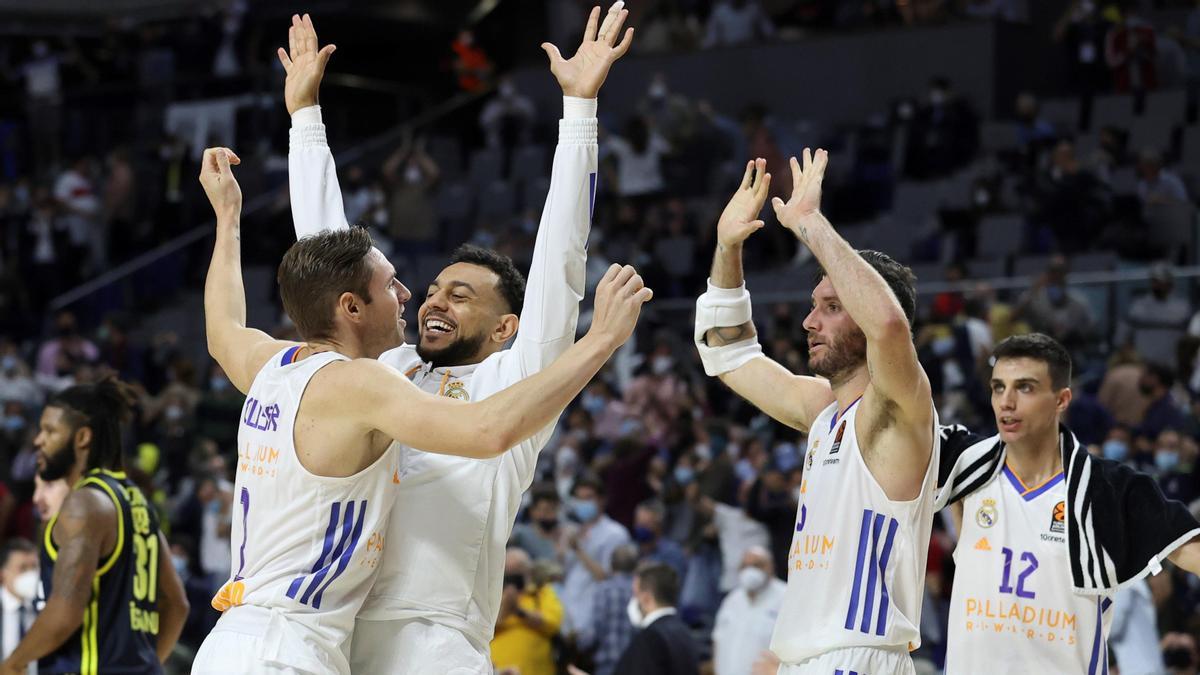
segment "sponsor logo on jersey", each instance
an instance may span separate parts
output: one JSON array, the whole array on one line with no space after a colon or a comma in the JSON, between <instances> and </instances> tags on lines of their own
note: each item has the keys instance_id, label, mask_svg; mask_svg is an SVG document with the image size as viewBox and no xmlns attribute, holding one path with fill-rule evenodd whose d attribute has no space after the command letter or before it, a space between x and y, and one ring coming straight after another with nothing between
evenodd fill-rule
<instances>
[{"instance_id":1,"label":"sponsor logo on jersey","mask_svg":"<svg viewBox=\"0 0 1200 675\"><path fill-rule=\"evenodd\" d=\"M839 452L846 426L846 422L842 421L837 431L833 445L828 454L831 456Z\"/></svg>"},{"instance_id":2,"label":"sponsor logo on jersey","mask_svg":"<svg viewBox=\"0 0 1200 675\"><path fill-rule=\"evenodd\" d=\"M978 525L983 528L990 528L994 526L998 520L998 511L995 506L995 500L991 499L984 499L982 505L976 513L975 518Z\"/></svg>"},{"instance_id":3,"label":"sponsor logo on jersey","mask_svg":"<svg viewBox=\"0 0 1200 675\"><path fill-rule=\"evenodd\" d=\"M1050 526L1050 531L1056 533L1063 533L1065 530L1065 501L1059 501L1053 506L1052 515Z\"/></svg>"},{"instance_id":4,"label":"sponsor logo on jersey","mask_svg":"<svg viewBox=\"0 0 1200 675\"><path fill-rule=\"evenodd\" d=\"M445 392L445 396L455 399L466 401L470 399L464 383L459 381L455 381L448 384Z\"/></svg>"},{"instance_id":5,"label":"sponsor logo on jersey","mask_svg":"<svg viewBox=\"0 0 1200 675\"><path fill-rule=\"evenodd\" d=\"M988 540L986 537L981 537L978 541L974 546L975 550L986 551L991 551L992 549Z\"/></svg>"}]
</instances>

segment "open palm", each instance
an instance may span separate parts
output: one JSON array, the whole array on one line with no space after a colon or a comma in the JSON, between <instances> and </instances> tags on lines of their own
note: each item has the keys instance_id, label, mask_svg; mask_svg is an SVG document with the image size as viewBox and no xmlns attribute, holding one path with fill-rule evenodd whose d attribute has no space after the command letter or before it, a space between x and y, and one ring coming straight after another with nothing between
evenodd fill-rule
<instances>
[{"instance_id":1,"label":"open palm","mask_svg":"<svg viewBox=\"0 0 1200 675\"><path fill-rule=\"evenodd\" d=\"M286 72L285 87L285 101L289 114L293 114L300 109L317 103L320 84L327 64L336 47L333 43L319 48L317 35L309 14L305 14L302 18L296 15L292 16L292 25L289 29L289 51L279 47L277 54Z\"/></svg>"},{"instance_id":2,"label":"open palm","mask_svg":"<svg viewBox=\"0 0 1200 675\"><path fill-rule=\"evenodd\" d=\"M592 9L580 46L571 60L564 59L556 46L548 42L540 45L550 59L551 70L558 81L565 95L583 98L595 98L613 63L627 52L631 44L634 29L629 27L618 45L617 41L623 24L628 14L628 10L623 9L624 1L618 0L612 6L599 26L600 6Z\"/></svg>"},{"instance_id":3,"label":"open palm","mask_svg":"<svg viewBox=\"0 0 1200 675\"><path fill-rule=\"evenodd\" d=\"M727 247L739 245L755 231L763 227L764 223L758 217L765 203L769 190L771 175L765 172L766 161L759 157L756 161L748 162L741 184L723 211L718 222L718 240L720 244Z\"/></svg>"},{"instance_id":4,"label":"open palm","mask_svg":"<svg viewBox=\"0 0 1200 675\"><path fill-rule=\"evenodd\" d=\"M772 200L772 205L781 224L795 232L804 219L819 212L824 174L828 161L828 154L824 149L818 149L815 155L806 147L803 153L803 169L795 157L790 159L793 178L793 190L790 198L786 203L777 197Z\"/></svg>"}]
</instances>

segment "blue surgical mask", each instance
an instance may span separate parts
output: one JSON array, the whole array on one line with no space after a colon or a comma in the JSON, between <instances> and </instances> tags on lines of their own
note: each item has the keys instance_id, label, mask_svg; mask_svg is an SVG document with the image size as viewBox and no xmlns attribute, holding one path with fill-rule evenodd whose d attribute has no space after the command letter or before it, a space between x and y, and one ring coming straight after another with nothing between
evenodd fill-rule
<instances>
[{"instance_id":1,"label":"blue surgical mask","mask_svg":"<svg viewBox=\"0 0 1200 675\"><path fill-rule=\"evenodd\" d=\"M674 469L673 475L676 482L680 485L689 485L694 479L694 472L690 467L684 466L679 466Z\"/></svg>"},{"instance_id":2,"label":"blue surgical mask","mask_svg":"<svg viewBox=\"0 0 1200 675\"><path fill-rule=\"evenodd\" d=\"M1064 300L1066 294L1065 290L1062 286L1054 285L1050 285L1045 288L1046 295L1049 301L1054 304L1058 304Z\"/></svg>"},{"instance_id":3,"label":"blue surgical mask","mask_svg":"<svg viewBox=\"0 0 1200 675\"><path fill-rule=\"evenodd\" d=\"M653 542L657 537L655 533L649 528L642 526L635 526L631 534L634 541L638 543L646 543Z\"/></svg>"},{"instance_id":4,"label":"blue surgical mask","mask_svg":"<svg viewBox=\"0 0 1200 675\"><path fill-rule=\"evenodd\" d=\"M600 396L592 394L584 394L581 400L581 407L590 414L594 416L602 412L605 406L605 400Z\"/></svg>"},{"instance_id":5,"label":"blue surgical mask","mask_svg":"<svg viewBox=\"0 0 1200 675\"><path fill-rule=\"evenodd\" d=\"M24 429L26 425L26 421L22 415L11 415L4 419L4 426L7 431L12 432L19 432Z\"/></svg>"},{"instance_id":6,"label":"blue surgical mask","mask_svg":"<svg viewBox=\"0 0 1200 675\"><path fill-rule=\"evenodd\" d=\"M1123 441L1116 439L1110 439L1103 444L1102 448L1103 458L1116 461L1123 461L1128 455L1128 445Z\"/></svg>"},{"instance_id":7,"label":"blue surgical mask","mask_svg":"<svg viewBox=\"0 0 1200 675\"><path fill-rule=\"evenodd\" d=\"M0 361L0 370L7 372L15 371L17 366L17 358L11 355L5 355Z\"/></svg>"},{"instance_id":8,"label":"blue surgical mask","mask_svg":"<svg viewBox=\"0 0 1200 675\"><path fill-rule=\"evenodd\" d=\"M1171 471L1177 467L1179 463L1179 455L1177 451L1169 450L1159 450L1155 455L1155 464L1158 469L1163 472L1167 472Z\"/></svg>"},{"instance_id":9,"label":"blue surgical mask","mask_svg":"<svg viewBox=\"0 0 1200 675\"><path fill-rule=\"evenodd\" d=\"M598 507L594 501L587 500L574 499L571 505L571 511L576 520L582 523L590 522L596 518L599 512Z\"/></svg>"},{"instance_id":10,"label":"blue surgical mask","mask_svg":"<svg viewBox=\"0 0 1200 675\"><path fill-rule=\"evenodd\" d=\"M210 377L210 390L216 393L224 392L229 387L230 382L227 378L219 376Z\"/></svg>"}]
</instances>

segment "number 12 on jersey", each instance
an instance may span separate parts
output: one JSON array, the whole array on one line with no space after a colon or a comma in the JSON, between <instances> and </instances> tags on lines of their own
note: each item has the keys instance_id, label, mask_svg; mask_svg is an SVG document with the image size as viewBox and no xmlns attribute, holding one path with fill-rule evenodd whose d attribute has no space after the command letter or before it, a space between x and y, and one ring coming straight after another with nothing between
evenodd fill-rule
<instances>
[{"instance_id":1,"label":"number 12 on jersey","mask_svg":"<svg viewBox=\"0 0 1200 675\"><path fill-rule=\"evenodd\" d=\"M1039 566L1036 556L1031 551L1020 552L1019 560L1027 565L1017 576L1015 589L1011 584L1013 561L1017 554L1011 549L1004 547L1002 551L1004 561L1001 584L999 589L1001 593L1013 594L1014 590L1018 597L1026 599L1035 599L1035 592L1026 588L1026 583L1031 575Z\"/></svg>"}]
</instances>

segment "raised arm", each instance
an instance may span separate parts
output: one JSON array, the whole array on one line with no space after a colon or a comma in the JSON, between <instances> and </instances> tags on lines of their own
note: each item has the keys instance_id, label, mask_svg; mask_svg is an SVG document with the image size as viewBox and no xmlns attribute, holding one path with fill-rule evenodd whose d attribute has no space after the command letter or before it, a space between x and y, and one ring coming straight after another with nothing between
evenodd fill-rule
<instances>
[{"instance_id":1,"label":"raised arm","mask_svg":"<svg viewBox=\"0 0 1200 675\"><path fill-rule=\"evenodd\" d=\"M771 175L765 172L765 160L761 159L748 163L741 185L721 215L718 225L718 242L707 290L697 302L695 339L707 374L718 377L739 395L779 422L800 430L807 430L817 415L834 400L829 384L823 379L795 375L778 363L763 355L752 320L749 294L744 287L742 256L744 240L764 225L758 217L769 193Z\"/></svg>"},{"instance_id":2,"label":"raised arm","mask_svg":"<svg viewBox=\"0 0 1200 675\"><path fill-rule=\"evenodd\" d=\"M466 404L444 397L435 397L420 392L397 371L371 360L357 360L333 371L329 377L338 379L319 389L331 393L319 402L330 417L353 420L367 431L377 430L402 443L430 452L486 459L500 455L555 420L609 358L631 335L642 306L653 295L632 267L613 265L597 288L593 323L589 332L546 369L480 401Z\"/></svg>"},{"instance_id":3,"label":"raised arm","mask_svg":"<svg viewBox=\"0 0 1200 675\"><path fill-rule=\"evenodd\" d=\"M93 489L75 489L66 498L54 524L53 538L60 543L55 560L51 594L36 620L3 665L3 673L25 673L28 664L52 652L69 639L82 625L87 607L92 598L93 584L103 551L114 546L118 515L111 499Z\"/></svg>"},{"instance_id":4,"label":"raised arm","mask_svg":"<svg viewBox=\"0 0 1200 675\"><path fill-rule=\"evenodd\" d=\"M257 373L271 356L292 343L275 340L261 331L246 327L246 303L240 263L240 214L242 203L241 192L230 167L241 162L228 148L210 148L203 152L200 180L216 214L216 236L213 254L206 280L204 294L206 335L209 353L217 361L238 390L246 394Z\"/></svg>"},{"instance_id":5,"label":"raised arm","mask_svg":"<svg viewBox=\"0 0 1200 675\"><path fill-rule=\"evenodd\" d=\"M883 278L849 243L838 234L820 211L821 188L828 157L824 150L818 150L815 157L805 149L803 171L796 159L792 157L793 191L787 204L777 197L772 202L778 220L809 247L825 271L842 305L866 337L870 384L864 396L863 405L875 419L901 422L900 428L914 431L914 442L897 444L897 448L920 454L928 460L932 437L932 403L930 384L919 362L906 315L895 295Z\"/></svg>"},{"instance_id":6,"label":"raised arm","mask_svg":"<svg viewBox=\"0 0 1200 675\"><path fill-rule=\"evenodd\" d=\"M574 340L578 315L578 305L585 292L586 247L597 180L597 95L613 63L627 52L632 40L633 28L628 28L619 44L621 27L628 14L620 0L612 5L603 22L599 23L600 7L593 7L580 46L570 60L564 60L556 46L547 42L542 45L548 56L551 69L564 93L564 114L559 126L559 142L555 152L549 191L542 214L529 272L517 337L514 347L521 364L521 377L539 371L564 352Z\"/></svg>"},{"instance_id":7,"label":"raised arm","mask_svg":"<svg viewBox=\"0 0 1200 675\"><path fill-rule=\"evenodd\" d=\"M289 33L289 50L279 48L277 54L287 73L285 81L285 102L293 123L290 131L288 163L290 199L297 238L327 230L348 228L335 162L328 145L318 100L319 89L326 65L337 46L331 44L319 47L316 33L309 14L302 17L293 15Z\"/></svg>"}]
</instances>

